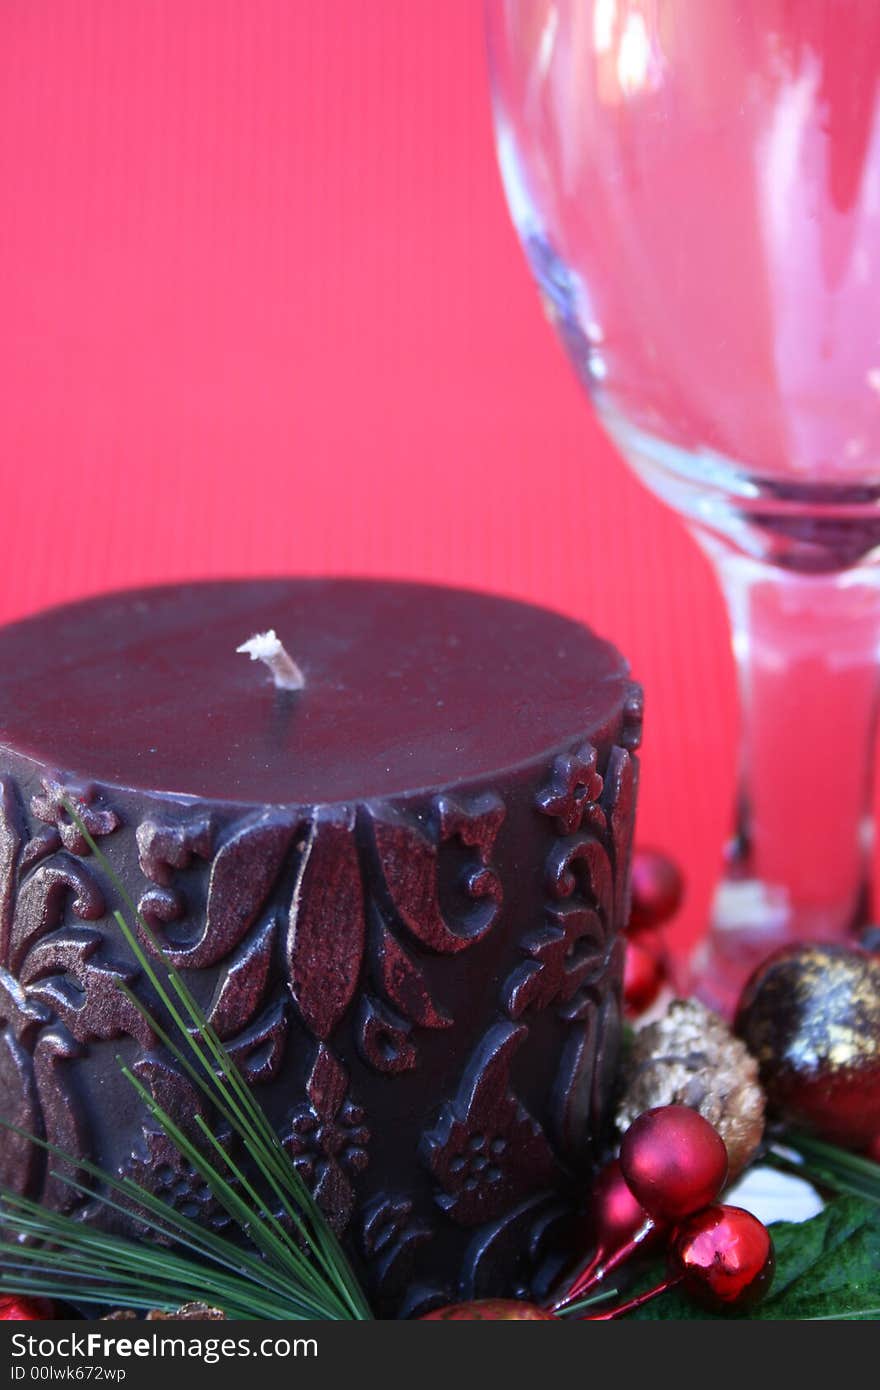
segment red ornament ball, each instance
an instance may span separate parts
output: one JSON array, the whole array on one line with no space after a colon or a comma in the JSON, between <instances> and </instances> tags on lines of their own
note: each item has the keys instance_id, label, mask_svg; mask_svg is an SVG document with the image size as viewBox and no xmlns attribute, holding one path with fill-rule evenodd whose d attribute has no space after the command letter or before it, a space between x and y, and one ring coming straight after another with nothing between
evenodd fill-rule
<instances>
[{"instance_id":1,"label":"red ornament ball","mask_svg":"<svg viewBox=\"0 0 880 1390\"><path fill-rule=\"evenodd\" d=\"M670 1269L673 1276L679 1276L686 1292L701 1305L715 1311L740 1311L752 1306L766 1294L772 1281L775 1265L772 1240L766 1227L750 1213L738 1207L718 1204L690 1216L675 1232L670 1249Z\"/></svg>"},{"instance_id":2,"label":"red ornament ball","mask_svg":"<svg viewBox=\"0 0 880 1390\"><path fill-rule=\"evenodd\" d=\"M627 940L625 947L625 956L623 990L624 1010L628 1018L636 1018L650 1007L656 1000L666 980L666 970L662 957L648 948L639 940Z\"/></svg>"},{"instance_id":3,"label":"red ornament ball","mask_svg":"<svg viewBox=\"0 0 880 1390\"><path fill-rule=\"evenodd\" d=\"M650 1220L647 1212L637 1199L624 1177L618 1159L613 1159L602 1168L594 1183L590 1205L590 1234L595 1245L605 1252L611 1252L629 1243Z\"/></svg>"},{"instance_id":4,"label":"red ornament ball","mask_svg":"<svg viewBox=\"0 0 880 1390\"><path fill-rule=\"evenodd\" d=\"M650 849L636 849L633 853L631 873L631 913L627 930L632 934L654 929L675 915L682 901L684 890L683 878L677 865L666 855L659 851Z\"/></svg>"},{"instance_id":5,"label":"red ornament ball","mask_svg":"<svg viewBox=\"0 0 880 1390\"><path fill-rule=\"evenodd\" d=\"M0 1297L0 1321L7 1320L39 1321L52 1319L54 1315L54 1309L52 1304L49 1300L41 1298L31 1298L17 1295Z\"/></svg>"},{"instance_id":6,"label":"red ornament ball","mask_svg":"<svg viewBox=\"0 0 880 1390\"><path fill-rule=\"evenodd\" d=\"M422 1316L421 1320L441 1320L456 1321L479 1320L558 1320L554 1314L533 1304L522 1301L498 1298L481 1300L442 1307Z\"/></svg>"},{"instance_id":7,"label":"red ornament ball","mask_svg":"<svg viewBox=\"0 0 880 1390\"><path fill-rule=\"evenodd\" d=\"M659 1221L677 1222L713 1202L725 1184L728 1171L728 1158L725 1143L715 1128L696 1111L682 1105L668 1105L647 1110L637 1117L624 1135L620 1150L620 1167L627 1184L648 1214Z\"/></svg>"}]
</instances>

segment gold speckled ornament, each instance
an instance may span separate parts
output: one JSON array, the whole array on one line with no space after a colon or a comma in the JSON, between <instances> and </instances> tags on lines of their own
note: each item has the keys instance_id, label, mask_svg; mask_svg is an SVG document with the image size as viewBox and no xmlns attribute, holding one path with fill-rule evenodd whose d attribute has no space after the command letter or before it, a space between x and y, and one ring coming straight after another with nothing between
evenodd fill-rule
<instances>
[{"instance_id":1,"label":"gold speckled ornament","mask_svg":"<svg viewBox=\"0 0 880 1390\"><path fill-rule=\"evenodd\" d=\"M880 955L842 946L816 944L782 949L765 961L748 982L739 1003L735 1029L758 1060L770 1108L789 1123L850 1149L866 1149L880 1133Z\"/></svg>"}]
</instances>

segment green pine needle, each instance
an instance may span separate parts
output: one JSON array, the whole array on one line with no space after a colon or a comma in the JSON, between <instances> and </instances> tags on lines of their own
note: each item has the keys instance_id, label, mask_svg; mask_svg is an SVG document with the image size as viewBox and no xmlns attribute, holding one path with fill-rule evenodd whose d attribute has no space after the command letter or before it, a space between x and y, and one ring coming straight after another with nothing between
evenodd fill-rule
<instances>
[{"instance_id":1,"label":"green pine needle","mask_svg":"<svg viewBox=\"0 0 880 1390\"><path fill-rule=\"evenodd\" d=\"M880 1166L867 1157L853 1153L813 1137L795 1132L786 1132L778 1144L774 1144L761 1160L767 1165L802 1178L816 1186L837 1193L858 1196L880 1204ZM799 1155L799 1159L793 1159L786 1150L793 1151Z\"/></svg>"},{"instance_id":2,"label":"green pine needle","mask_svg":"<svg viewBox=\"0 0 880 1390\"><path fill-rule=\"evenodd\" d=\"M204 1146L186 1135L126 1065L120 1068L152 1116L247 1240L243 1247L190 1220L130 1178L119 1177L29 1134L31 1142L96 1183L88 1187L62 1170L52 1176L111 1213L130 1215L134 1206L139 1224L152 1236L172 1242L172 1249L104 1232L0 1188L0 1293L36 1293L70 1301L116 1303L131 1309L159 1308L170 1312L186 1301L209 1302L235 1318L366 1320L373 1316L338 1240L234 1062L70 802L65 800L66 810L139 929L136 934L121 911L113 914L140 968L172 1023L169 1033L137 995L123 983L120 988L227 1126L247 1156L247 1171L235 1162L200 1115L194 1118ZM144 949L143 939L161 964L157 966Z\"/></svg>"},{"instance_id":3,"label":"green pine needle","mask_svg":"<svg viewBox=\"0 0 880 1390\"><path fill-rule=\"evenodd\" d=\"M616 1287L602 1287L596 1292L587 1297L572 1303L559 1310L558 1316L562 1319L570 1319L575 1318L596 1305L607 1302L620 1296L619 1291Z\"/></svg>"}]
</instances>

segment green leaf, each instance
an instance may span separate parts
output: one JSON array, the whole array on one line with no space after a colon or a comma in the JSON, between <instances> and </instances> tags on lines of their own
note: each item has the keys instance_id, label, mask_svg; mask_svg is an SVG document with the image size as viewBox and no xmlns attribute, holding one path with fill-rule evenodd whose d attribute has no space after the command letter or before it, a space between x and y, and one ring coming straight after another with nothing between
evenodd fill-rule
<instances>
[{"instance_id":1,"label":"green leaf","mask_svg":"<svg viewBox=\"0 0 880 1390\"><path fill-rule=\"evenodd\" d=\"M769 1296L746 1316L758 1320L844 1320L880 1318L880 1207L873 1201L845 1195L832 1201L824 1210L808 1221L797 1223L775 1223L771 1228L776 1254L776 1272ZM640 1320L701 1319L717 1316L703 1311L675 1289L631 1315Z\"/></svg>"},{"instance_id":2,"label":"green leaf","mask_svg":"<svg viewBox=\"0 0 880 1390\"><path fill-rule=\"evenodd\" d=\"M875 1202L845 1195L837 1199L811 1220L803 1223L780 1223L771 1228L777 1255L777 1271L769 1300L756 1310L755 1316L765 1318L856 1318L877 1316L880 1311L880 1210Z\"/></svg>"}]
</instances>

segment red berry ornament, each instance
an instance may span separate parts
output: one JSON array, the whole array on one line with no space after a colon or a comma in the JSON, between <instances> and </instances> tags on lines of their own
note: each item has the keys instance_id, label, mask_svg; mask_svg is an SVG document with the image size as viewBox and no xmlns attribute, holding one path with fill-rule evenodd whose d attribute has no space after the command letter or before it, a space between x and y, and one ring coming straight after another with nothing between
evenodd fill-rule
<instances>
[{"instance_id":1,"label":"red berry ornament","mask_svg":"<svg viewBox=\"0 0 880 1390\"><path fill-rule=\"evenodd\" d=\"M557 1320L554 1314L535 1305L522 1301L507 1299L486 1299L443 1307L424 1315L420 1320L443 1320L454 1321L477 1320Z\"/></svg>"},{"instance_id":2,"label":"red berry ornament","mask_svg":"<svg viewBox=\"0 0 880 1390\"><path fill-rule=\"evenodd\" d=\"M670 1272L694 1300L713 1311L742 1310L755 1304L766 1294L772 1281L775 1265L772 1241L767 1228L749 1212L731 1205L715 1205L688 1218L675 1232L670 1249Z\"/></svg>"},{"instance_id":3,"label":"red berry ornament","mask_svg":"<svg viewBox=\"0 0 880 1390\"><path fill-rule=\"evenodd\" d=\"M17 1295L12 1296L0 1296L0 1320L19 1320L30 1321L51 1320L54 1314L53 1304L48 1300L41 1298L30 1298Z\"/></svg>"},{"instance_id":4,"label":"red berry ornament","mask_svg":"<svg viewBox=\"0 0 880 1390\"><path fill-rule=\"evenodd\" d=\"M631 875L631 912L628 929L633 934L658 927L674 915L680 906L683 895L683 880L677 865L667 856L659 851L648 849L637 849L633 852Z\"/></svg>"},{"instance_id":5,"label":"red berry ornament","mask_svg":"<svg viewBox=\"0 0 880 1390\"><path fill-rule=\"evenodd\" d=\"M624 1177L618 1159L613 1159L602 1169L594 1185L591 1201L591 1211L592 1235L598 1247L608 1254L631 1241L649 1222L648 1214L636 1198Z\"/></svg>"},{"instance_id":6,"label":"red berry ornament","mask_svg":"<svg viewBox=\"0 0 880 1390\"><path fill-rule=\"evenodd\" d=\"M677 1222L713 1202L725 1184L728 1170L727 1149L718 1132L696 1111L681 1105L670 1105L647 1110L637 1117L624 1136L620 1150L620 1169L634 1195L651 1217L662 1222Z\"/></svg>"},{"instance_id":7,"label":"red berry ornament","mask_svg":"<svg viewBox=\"0 0 880 1390\"><path fill-rule=\"evenodd\" d=\"M661 957L638 940L627 940L625 949L623 993L625 1014L629 1019L636 1018L650 1007L656 1000L666 980L665 966Z\"/></svg>"},{"instance_id":8,"label":"red berry ornament","mask_svg":"<svg viewBox=\"0 0 880 1390\"><path fill-rule=\"evenodd\" d=\"M614 1159L605 1165L596 1179L591 1197L590 1226L594 1247L593 1255L575 1274L570 1274L554 1295L551 1306L556 1312L581 1298L635 1252L647 1248L654 1243L662 1228L653 1221L637 1200L622 1174L618 1160Z\"/></svg>"},{"instance_id":9,"label":"red berry ornament","mask_svg":"<svg viewBox=\"0 0 880 1390\"><path fill-rule=\"evenodd\" d=\"M774 1273L774 1251L769 1233L759 1220L743 1209L727 1205L714 1205L692 1215L674 1232L669 1252L669 1274L664 1281L619 1305L586 1315L582 1320L605 1321L625 1317L674 1287L679 1287L695 1301L715 1312L742 1311L758 1302L769 1289Z\"/></svg>"}]
</instances>

